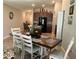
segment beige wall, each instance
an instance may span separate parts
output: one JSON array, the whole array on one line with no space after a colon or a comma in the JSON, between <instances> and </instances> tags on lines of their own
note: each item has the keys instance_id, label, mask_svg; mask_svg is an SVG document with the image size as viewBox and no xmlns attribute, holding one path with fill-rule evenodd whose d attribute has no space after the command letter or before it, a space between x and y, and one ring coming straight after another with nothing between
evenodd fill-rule
<instances>
[{"instance_id":1,"label":"beige wall","mask_svg":"<svg viewBox=\"0 0 79 59\"><path fill-rule=\"evenodd\" d=\"M11 27L20 27L21 26L22 16L21 11L17 9L11 7L4 4L3 5L3 37L5 37L9 35ZM14 15L14 17L11 21L9 18L9 12L12 11L13 11Z\"/></svg>"},{"instance_id":2,"label":"beige wall","mask_svg":"<svg viewBox=\"0 0 79 59\"><path fill-rule=\"evenodd\" d=\"M58 12L62 10L62 2L59 1L55 3L54 9L53 20L53 24L56 25L57 23L57 18Z\"/></svg>"},{"instance_id":3,"label":"beige wall","mask_svg":"<svg viewBox=\"0 0 79 59\"><path fill-rule=\"evenodd\" d=\"M26 10L25 12L24 10L22 14L23 18L23 22L27 21L28 23L32 25L33 23L33 10Z\"/></svg>"},{"instance_id":4,"label":"beige wall","mask_svg":"<svg viewBox=\"0 0 79 59\"><path fill-rule=\"evenodd\" d=\"M57 0L55 3L55 4L53 8L53 17L52 28L53 28L52 31L53 33L55 30L55 26L57 23L57 18L58 12L62 10L62 1L61 0Z\"/></svg>"},{"instance_id":5,"label":"beige wall","mask_svg":"<svg viewBox=\"0 0 79 59\"><path fill-rule=\"evenodd\" d=\"M73 21L72 25L69 25L68 22L69 9L70 4L70 0L63 0L62 3L62 10L65 10L64 25L63 32L63 43L62 44L65 50L66 50L67 46L68 46L69 42L72 38L74 35L76 41L76 25L75 12L74 13L73 18L72 22ZM70 53L71 59L76 59L76 47L74 42L74 45L72 49L72 52Z\"/></svg>"}]
</instances>

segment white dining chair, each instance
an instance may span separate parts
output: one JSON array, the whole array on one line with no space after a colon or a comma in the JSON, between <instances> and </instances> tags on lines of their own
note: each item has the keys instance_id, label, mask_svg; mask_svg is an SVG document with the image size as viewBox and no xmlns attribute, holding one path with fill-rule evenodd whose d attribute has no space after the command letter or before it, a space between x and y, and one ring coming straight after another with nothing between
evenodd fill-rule
<instances>
[{"instance_id":1,"label":"white dining chair","mask_svg":"<svg viewBox=\"0 0 79 59\"><path fill-rule=\"evenodd\" d=\"M13 33L13 39L14 45L13 43L14 46L19 48L22 49L22 42L21 33L15 33L17 32Z\"/></svg>"},{"instance_id":2,"label":"white dining chair","mask_svg":"<svg viewBox=\"0 0 79 59\"><path fill-rule=\"evenodd\" d=\"M25 54L25 52L27 52L31 54L31 59L32 59L38 56L39 54L36 56L34 56L34 52L35 54L38 50L39 53L40 49L39 46L33 45L32 43L32 39L30 35L29 36L25 35L22 35L23 45L23 50L24 52L22 53ZM23 58L21 59L24 59L24 55L23 56Z\"/></svg>"},{"instance_id":3,"label":"white dining chair","mask_svg":"<svg viewBox=\"0 0 79 59\"><path fill-rule=\"evenodd\" d=\"M19 33L21 32L21 30L18 26L18 28L11 28L11 30L12 36L14 32Z\"/></svg>"},{"instance_id":4,"label":"white dining chair","mask_svg":"<svg viewBox=\"0 0 79 59\"><path fill-rule=\"evenodd\" d=\"M20 33L20 28L11 28L11 34L13 35L13 42L15 45L15 39L14 38L17 36L14 36L18 34L16 33Z\"/></svg>"},{"instance_id":5,"label":"white dining chair","mask_svg":"<svg viewBox=\"0 0 79 59\"><path fill-rule=\"evenodd\" d=\"M13 45L15 58L19 58L16 56L18 56L22 54L22 42L21 33L18 33L14 32L13 35ZM22 56L20 56L20 57L21 57Z\"/></svg>"},{"instance_id":6,"label":"white dining chair","mask_svg":"<svg viewBox=\"0 0 79 59\"><path fill-rule=\"evenodd\" d=\"M67 49L64 55L61 51L56 50L56 49L50 54L49 59L67 59L68 57L69 52L71 49L74 43L74 37L73 37L69 44Z\"/></svg>"}]
</instances>

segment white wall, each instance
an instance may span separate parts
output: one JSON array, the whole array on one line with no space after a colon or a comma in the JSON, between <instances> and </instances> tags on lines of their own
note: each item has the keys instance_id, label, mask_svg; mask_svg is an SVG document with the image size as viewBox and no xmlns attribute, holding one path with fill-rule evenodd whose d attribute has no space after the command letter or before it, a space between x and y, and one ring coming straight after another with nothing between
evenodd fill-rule
<instances>
[{"instance_id":1,"label":"white wall","mask_svg":"<svg viewBox=\"0 0 79 59\"><path fill-rule=\"evenodd\" d=\"M74 13L73 17L74 15L74 17L72 21L73 21L71 26L70 24L69 26L68 21L69 9L70 4L70 0L63 0L62 3L62 10L65 10L64 25L63 32L63 39L62 37L63 41L62 44L65 50L66 50L67 46L68 46L69 42L72 38L74 35L76 41L76 33L75 35L76 31L76 25L75 12ZM70 54L71 58L72 59L76 59L76 47L74 42L74 45Z\"/></svg>"},{"instance_id":2,"label":"white wall","mask_svg":"<svg viewBox=\"0 0 79 59\"><path fill-rule=\"evenodd\" d=\"M21 11L19 10L6 5L7 4L3 4L3 37L5 37L9 35L11 27L11 23L12 25L12 27L20 27L21 26L22 16ZM11 21L9 18L9 13L11 10L14 14L14 17Z\"/></svg>"}]
</instances>

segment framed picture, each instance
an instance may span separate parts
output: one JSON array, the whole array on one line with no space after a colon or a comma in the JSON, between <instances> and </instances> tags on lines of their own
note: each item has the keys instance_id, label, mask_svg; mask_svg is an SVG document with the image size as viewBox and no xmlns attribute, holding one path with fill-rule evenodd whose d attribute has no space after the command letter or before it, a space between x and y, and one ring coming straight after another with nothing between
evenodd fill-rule
<instances>
[{"instance_id":1,"label":"framed picture","mask_svg":"<svg viewBox=\"0 0 79 59\"><path fill-rule=\"evenodd\" d=\"M75 2L75 0L70 0L70 4L76 3Z\"/></svg>"},{"instance_id":2,"label":"framed picture","mask_svg":"<svg viewBox=\"0 0 79 59\"><path fill-rule=\"evenodd\" d=\"M69 11L69 15L73 15L74 11L74 5L72 5L71 7L70 5Z\"/></svg>"},{"instance_id":3,"label":"framed picture","mask_svg":"<svg viewBox=\"0 0 79 59\"><path fill-rule=\"evenodd\" d=\"M74 16L68 16L68 24L71 25L72 25L73 17Z\"/></svg>"},{"instance_id":4,"label":"framed picture","mask_svg":"<svg viewBox=\"0 0 79 59\"><path fill-rule=\"evenodd\" d=\"M12 19L13 19L14 13L13 12L9 12L9 18Z\"/></svg>"}]
</instances>

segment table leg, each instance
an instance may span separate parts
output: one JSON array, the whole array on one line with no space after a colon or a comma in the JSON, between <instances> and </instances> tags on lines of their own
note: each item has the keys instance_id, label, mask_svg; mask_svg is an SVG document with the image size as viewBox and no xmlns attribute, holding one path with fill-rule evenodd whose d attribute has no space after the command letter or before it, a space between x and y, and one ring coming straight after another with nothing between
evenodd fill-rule
<instances>
[{"instance_id":1,"label":"table leg","mask_svg":"<svg viewBox=\"0 0 79 59\"><path fill-rule=\"evenodd\" d=\"M51 53L51 49L48 49L48 55L47 59L49 59L50 53Z\"/></svg>"}]
</instances>

